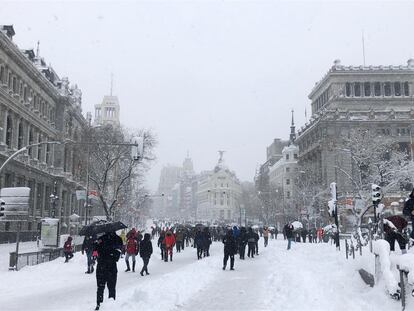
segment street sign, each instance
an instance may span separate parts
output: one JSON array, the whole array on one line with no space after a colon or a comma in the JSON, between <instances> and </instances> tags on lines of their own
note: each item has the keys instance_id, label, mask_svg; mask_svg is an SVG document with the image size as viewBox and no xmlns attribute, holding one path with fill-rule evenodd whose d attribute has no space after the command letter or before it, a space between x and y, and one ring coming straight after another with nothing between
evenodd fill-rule
<instances>
[{"instance_id":1,"label":"street sign","mask_svg":"<svg viewBox=\"0 0 414 311\"><path fill-rule=\"evenodd\" d=\"M86 200L86 190L76 190L76 197L78 201L81 200Z\"/></svg>"}]
</instances>

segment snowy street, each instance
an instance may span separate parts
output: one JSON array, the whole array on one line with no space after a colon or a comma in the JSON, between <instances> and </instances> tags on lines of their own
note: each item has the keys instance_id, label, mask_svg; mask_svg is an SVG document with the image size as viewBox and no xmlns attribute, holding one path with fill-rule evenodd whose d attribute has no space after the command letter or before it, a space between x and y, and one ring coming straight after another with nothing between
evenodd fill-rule
<instances>
[{"instance_id":1,"label":"snowy street","mask_svg":"<svg viewBox=\"0 0 414 311\"><path fill-rule=\"evenodd\" d=\"M295 243L290 251L286 251L286 242L282 240L270 240L268 248L263 248L263 239L260 239L259 256L241 261L236 256L235 271L222 270L223 247L221 243L213 243L210 257L197 261L195 248L187 248L182 252L174 255L174 262L162 263L156 246L149 265L150 276L141 277L138 272L125 272L125 263L122 258L118 263L117 301L107 300L107 290L100 310L271 310L331 310L335 305L334 310L401 310L401 304L387 297L381 284L372 288L365 285L359 277L357 269L364 267L373 273L373 259L371 254L357 255L355 260L346 260L343 251L339 254L331 244L311 244ZM80 253L76 253L74 258L66 265L63 258L36 266L26 267L17 272L7 271L5 265L1 267L0 276L2 280L0 287L2 294L0 298L1 310L92 310L95 306L96 284L95 275L83 274L86 268L85 259ZM8 252L1 251L1 262L7 262ZM137 263L137 270L141 270L142 262L140 259ZM413 304L413 300L409 297L409 303Z\"/></svg>"}]
</instances>

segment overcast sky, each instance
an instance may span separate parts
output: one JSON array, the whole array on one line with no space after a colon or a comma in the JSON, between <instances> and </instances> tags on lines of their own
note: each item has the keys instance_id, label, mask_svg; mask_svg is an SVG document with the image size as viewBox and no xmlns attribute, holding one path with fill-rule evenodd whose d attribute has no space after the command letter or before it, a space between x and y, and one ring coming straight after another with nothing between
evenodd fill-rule
<instances>
[{"instance_id":1,"label":"overcast sky","mask_svg":"<svg viewBox=\"0 0 414 311\"><path fill-rule=\"evenodd\" d=\"M129 127L150 128L157 132L159 143L156 152L158 159L148 176L148 187L153 190L157 188L161 167L166 164L181 165L188 149L196 171L212 169L218 158L217 150L225 150L225 161L241 180L253 180L256 168L266 159L266 148L276 136L287 140L290 129L290 110L294 108L297 127L305 123L305 107L310 113L310 103L307 97L315 83L327 72L338 57L344 65L362 65L362 30L365 35L366 63L376 65L405 64L408 58L413 57L414 4L409 2L352 2L208 1L169 1L129 2L123 1L103 2L11 2L0 1L0 24L13 24L16 32L14 40L20 48L34 48L40 40L40 54L51 64L61 77L66 76L83 90L83 112L92 111L94 105L110 92L110 74L114 72L114 94L118 96L121 104L121 123Z\"/></svg>"}]
</instances>

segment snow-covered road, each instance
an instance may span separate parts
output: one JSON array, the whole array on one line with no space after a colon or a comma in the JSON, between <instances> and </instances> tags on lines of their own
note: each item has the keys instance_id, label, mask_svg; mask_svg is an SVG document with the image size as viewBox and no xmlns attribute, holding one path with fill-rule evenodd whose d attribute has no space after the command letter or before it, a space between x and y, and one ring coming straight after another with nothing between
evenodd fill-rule
<instances>
[{"instance_id":1,"label":"snow-covered road","mask_svg":"<svg viewBox=\"0 0 414 311\"><path fill-rule=\"evenodd\" d=\"M117 301L104 299L101 310L282 310L359 310L363 311L374 310L400 310L400 304L387 297L381 284L373 288L367 287L361 280L357 272L357 268L364 267L372 271L370 255L346 261L343 252L339 253L330 244L294 244L291 251L286 251L286 244L284 240L270 241L269 247L263 248L261 239L260 254L253 259L246 257L245 262L236 258L235 271L221 270L223 248L221 243L213 243L210 257L197 261L194 248L187 248L182 253L174 254L174 262L161 262L157 247L149 265L150 276L141 277L138 273L124 273L125 265L122 259L118 264ZM64 264L62 259L32 267L26 267L18 272L10 272L0 268L0 309L5 311L18 310L92 310L95 304L96 286L95 275L85 275L85 257L77 253L69 263ZM142 263L140 259L137 265L139 271ZM414 299L410 298L410 302L414 306Z\"/></svg>"}]
</instances>

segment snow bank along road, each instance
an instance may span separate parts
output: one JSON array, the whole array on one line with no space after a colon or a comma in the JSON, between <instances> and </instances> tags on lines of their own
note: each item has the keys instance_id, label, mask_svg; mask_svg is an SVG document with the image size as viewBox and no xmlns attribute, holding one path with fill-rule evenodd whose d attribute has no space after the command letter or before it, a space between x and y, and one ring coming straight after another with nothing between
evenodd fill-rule
<instances>
[{"instance_id":1,"label":"snow bank along road","mask_svg":"<svg viewBox=\"0 0 414 311\"><path fill-rule=\"evenodd\" d=\"M117 301L107 300L107 290L101 310L236 310L321 310L326 311L359 310L363 311L376 310L401 310L400 304L387 297L381 284L373 288L367 287L361 280L357 272L358 267L374 265L369 255L353 260L346 261L343 252L337 252L333 246L326 244L309 244L295 243L290 251L286 251L286 242L282 240L271 240L268 248L263 248L263 240L260 239L259 256L242 261L236 258L235 271L222 270L223 247L221 243L213 243L210 257L197 261L195 248L187 248L182 252L174 255L174 262L162 263L156 246L149 267L150 276L141 277L139 273L123 272L126 266L122 258L119 262L118 267ZM62 259L32 267L26 267L17 273L0 269L0 310L93 310L95 305L96 289L95 275L83 274L86 268L85 257L78 252L71 261L65 264ZM137 271L143 266L140 259L137 263ZM3 251L0 256L8 256Z\"/></svg>"}]
</instances>

